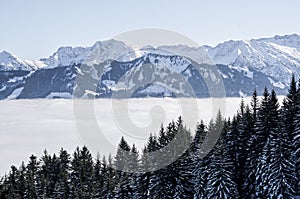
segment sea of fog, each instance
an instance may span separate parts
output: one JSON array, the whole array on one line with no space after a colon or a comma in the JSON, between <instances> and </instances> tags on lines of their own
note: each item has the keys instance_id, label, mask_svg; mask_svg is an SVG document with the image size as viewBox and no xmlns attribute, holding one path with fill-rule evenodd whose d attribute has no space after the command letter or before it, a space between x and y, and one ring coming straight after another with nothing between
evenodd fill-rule
<instances>
[{"instance_id":1,"label":"sea of fog","mask_svg":"<svg viewBox=\"0 0 300 199\"><path fill-rule=\"evenodd\" d=\"M93 154L107 155L109 152L114 153L121 136L124 136L130 144L135 143L140 149L144 146L150 133L156 133L159 131L161 124L167 125L170 121L175 120L181 115L185 124L192 132L195 130L196 124L202 120L207 124L216 114L219 109L224 117L231 117L235 114L239 107L241 99L237 98L215 99L196 99L188 98L184 99L164 98L148 98L146 99L135 99L117 100L107 99L87 100L53 99L15 100L4 100L0 101L0 175L7 173L11 165L19 166L23 160L26 164L30 155L33 154L40 157L45 149L50 153L57 153L62 147L72 154L76 147L85 145L91 150ZM250 103L250 98L243 98L246 103Z\"/></svg>"}]
</instances>

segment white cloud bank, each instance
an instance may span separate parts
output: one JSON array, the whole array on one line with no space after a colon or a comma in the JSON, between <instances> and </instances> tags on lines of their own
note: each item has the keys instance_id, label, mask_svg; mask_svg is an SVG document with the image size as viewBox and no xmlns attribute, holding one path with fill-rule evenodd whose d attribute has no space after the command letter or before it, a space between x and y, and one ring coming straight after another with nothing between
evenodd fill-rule
<instances>
[{"instance_id":1,"label":"white cloud bank","mask_svg":"<svg viewBox=\"0 0 300 199\"><path fill-rule=\"evenodd\" d=\"M202 118L206 124L220 107L222 114L226 117L231 117L238 109L241 98L226 98L225 100L197 99L180 99L162 98L140 99L118 100L105 99L91 100L79 100L74 103L69 99L50 99L28 100L6 100L0 101L0 175L7 173L11 165L19 166L22 161L27 162L30 155L33 154L40 157L45 149L50 153L57 153L61 147L67 149L69 153L73 153L76 146L89 145L82 137L86 137L89 131L76 130L76 125L81 123L74 120L74 107L81 103L93 104L93 113L100 129L111 144L117 145L122 135L131 143L134 142L141 148L146 141L146 137L151 133L157 133L161 123L166 124L173 119L176 120L179 115L182 115L185 123L191 130L195 130L196 124ZM88 125L91 120L87 118L83 123ZM246 103L250 101L250 98L245 98ZM80 115L85 114L83 110Z\"/></svg>"}]
</instances>

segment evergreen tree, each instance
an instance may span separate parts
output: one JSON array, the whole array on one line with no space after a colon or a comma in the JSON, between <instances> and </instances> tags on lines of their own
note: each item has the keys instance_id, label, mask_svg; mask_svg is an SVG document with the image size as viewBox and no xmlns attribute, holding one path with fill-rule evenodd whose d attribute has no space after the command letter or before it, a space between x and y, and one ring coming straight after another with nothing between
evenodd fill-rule
<instances>
[{"instance_id":1,"label":"evergreen tree","mask_svg":"<svg viewBox=\"0 0 300 199\"><path fill-rule=\"evenodd\" d=\"M296 193L297 189L297 181L300 181L297 178L297 173L296 162L297 158L295 152L295 145L297 145L293 142L294 132L296 131L297 121L297 112L299 111L299 107L297 104L297 83L293 74L290 86L288 95L284 100L282 110L281 108L282 128L281 133L278 138L279 143L279 147L278 152L282 155L280 163L283 164L282 173L284 182L282 183L283 187L283 191L284 197L290 197Z\"/></svg>"},{"instance_id":2,"label":"evergreen tree","mask_svg":"<svg viewBox=\"0 0 300 199\"><path fill-rule=\"evenodd\" d=\"M293 155L295 159L294 164L295 162L296 172L296 195L299 196L300 196L300 80L299 78L299 82L296 95L295 104L296 109L295 112L295 119L294 121L295 129L293 133Z\"/></svg>"},{"instance_id":3,"label":"evergreen tree","mask_svg":"<svg viewBox=\"0 0 300 199\"><path fill-rule=\"evenodd\" d=\"M255 122L257 118L257 114L259 109L259 101L257 96L257 92L256 89L255 89L252 96L251 103L250 102L253 116L253 122Z\"/></svg>"},{"instance_id":4,"label":"evergreen tree","mask_svg":"<svg viewBox=\"0 0 300 199\"><path fill-rule=\"evenodd\" d=\"M115 157L115 168L120 171L128 170L127 166L128 164L128 155L130 150L131 150L128 144L125 140L124 137L122 137L118 147L117 153Z\"/></svg>"},{"instance_id":5,"label":"evergreen tree","mask_svg":"<svg viewBox=\"0 0 300 199\"><path fill-rule=\"evenodd\" d=\"M145 190L146 192L147 198L158 198L160 193L162 198L163 193L164 194L166 190L163 190L165 188L164 183L165 182L163 178L158 176L162 175L163 177L163 172L164 168L159 170L158 169L160 162L157 158L153 152L155 152L160 149L166 150L162 147L168 145L168 143L174 138L173 134L174 130L169 124L169 129L166 133L166 137L165 142L160 145L156 136L151 134L148 140L147 146L146 149L143 154L142 161L142 167L147 168L146 172L143 177L145 178L142 182L146 184L144 192ZM170 156L171 155L171 151L164 151L166 152L162 153L163 157L160 157L162 162L168 152ZM163 191L161 193L160 190L162 190ZM161 141L164 139L160 139Z\"/></svg>"},{"instance_id":6,"label":"evergreen tree","mask_svg":"<svg viewBox=\"0 0 300 199\"><path fill-rule=\"evenodd\" d=\"M26 168L24 163L23 161L19 169L18 184L18 189L20 197L21 198L26 198L24 197L28 194L26 194L26 190L27 184L25 175L26 173Z\"/></svg>"},{"instance_id":7,"label":"evergreen tree","mask_svg":"<svg viewBox=\"0 0 300 199\"><path fill-rule=\"evenodd\" d=\"M38 195L45 197L52 197L54 193L55 192L56 192L55 188L57 187L57 183L59 180L59 163L58 159L55 154L51 157L51 155L48 155L47 151L45 150L40 162L40 168L37 173L37 187Z\"/></svg>"},{"instance_id":8,"label":"evergreen tree","mask_svg":"<svg viewBox=\"0 0 300 199\"><path fill-rule=\"evenodd\" d=\"M98 171L97 167L100 167L100 174L97 178L95 174L95 179L97 179L98 177L97 184L98 185L95 185L96 194L96 198L111 198L108 196L111 196L112 192L109 191L112 190L110 186L110 178L108 164L105 156L104 155L101 162L99 161L101 160L96 160L95 171L98 172ZM100 166L97 166L100 162L101 164Z\"/></svg>"},{"instance_id":9,"label":"evergreen tree","mask_svg":"<svg viewBox=\"0 0 300 199\"><path fill-rule=\"evenodd\" d=\"M194 198L206 198L206 193L204 189L205 186L207 182L207 166L209 165L209 161L210 159L206 156L205 158L202 152L202 145L206 137L207 133L206 127L203 122L202 120L201 122L197 127L196 133L194 139L192 143L191 149L193 152L193 164L195 165L195 169L193 170L194 192Z\"/></svg>"},{"instance_id":10,"label":"evergreen tree","mask_svg":"<svg viewBox=\"0 0 300 199\"><path fill-rule=\"evenodd\" d=\"M137 178L138 188L137 187L138 192L136 194L137 198L148 198L149 196L150 179L152 174L153 173L149 171L151 166L151 165L148 148L146 147L145 146L142 152L140 164L139 169L140 172Z\"/></svg>"},{"instance_id":11,"label":"evergreen tree","mask_svg":"<svg viewBox=\"0 0 300 199\"><path fill-rule=\"evenodd\" d=\"M206 190L206 186L208 182L209 167L211 160L211 155L210 155L212 152L206 156L196 163L196 167L193 173L194 173L194 184L195 182L194 189L195 189L194 194L194 198L207 198L207 194L208 194Z\"/></svg>"},{"instance_id":12,"label":"evergreen tree","mask_svg":"<svg viewBox=\"0 0 300 199\"><path fill-rule=\"evenodd\" d=\"M115 167L117 170L118 183L115 190L114 189L115 197L123 199L130 198L132 197L132 191L130 185L129 172L128 174L129 168L129 158L130 150L131 150L128 144L125 140L124 137L122 137L118 147L117 153L115 157Z\"/></svg>"},{"instance_id":13,"label":"evergreen tree","mask_svg":"<svg viewBox=\"0 0 300 199\"><path fill-rule=\"evenodd\" d=\"M260 156L256 173L256 196L260 198L274 197L275 198L291 198L294 196L293 175L293 170L290 157L291 151L289 150L289 146L290 142L286 133L281 131L280 126L279 107L277 98L274 89L272 92L269 102L268 120L266 122L268 133L268 138L266 143Z\"/></svg>"},{"instance_id":14,"label":"evergreen tree","mask_svg":"<svg viewBox=\"0 0 300 199\"><path fill-rule=\"evenodd\" d=\"M87 147L84 146L81 151L77 146L75 153L74 151L73 159L71 163L72 173L71 171L72 185L72 197L87 198L88 198L92 197L93 189L93 162L92 157L90 153L87 148Z\"/></svg>"},{"instance_id":15,"label":"evergreen tree","mask_svg":"<svg viewBox=\"0 0 300 199\"><path fill-rule=\"evenodd\" d=\"M176 182L175 190L175 194L172 198L192 198L194 194L194 188L193 190L194 185L193 178L193 171L195 170L195 166L193 163L193 159L192 155L193 153L191 148L192 144L192 137L190 132L184 125L183 127L183 122L181 117L179 117L177 124L177 132L176 139L178 139L178 146L177 144L179 150L178 155L181 155L180 156L172 165L173 168L174 166L175 174L175 179L172 181Z\"/></svg>"},{"instance_id":16,"label":"evergreen tree","mask_svg":"<svg viewBox=\"0 0 300 199\"><path fill-rule=\"evenodd\" d=\"M207 167L208 170L207 179L204 196L208 198L238 198L239 194L238 191L237 186L234 180L234 174L235 172L234 163L229 154L228 147L226 146L229 136L227 136L228 131L222 131L221 136L210 154L210 163ZM218 114L216 121L220 122L220 119L222 122L222 117ZM221 125L225 130L227 125ZM215 129L219 129L216 126Z\"/></svg>"},{"instance_id":17,"label":"evergreen tree","mask_svg":"<svg viewBox=\"0 0 300 199\"><path fill-rule=\"evenodd\" d=\"M113 192L118 182L117 179L118 181L117 171L114 169L113 164L113 159L110 153L108 157L108 162L107 166L108 170L108 177L106 181L107 183L107 193L106 198L114 198L114 194ZM102 170L103 175L104 174L104 170Z\"/></svg>"},{"instance_id":18,"label":"evergreen tree","mask_svg":"<svg viewBox=\"0 0 300 199\"><path fill-rule=\"evenodd\" d=\"M208 126L208 129L206 137L202 145L201 150L203 156L204 154L204 156L208 154L216 144L220 136L223 129L224 122L220 110L218 112L215 120L211 119Z\"/></svg>"},{"instance_id":19,"label":"evergreen tree","mask_svg":"<svg viewBox=\"0 0 300 199\"><path fill-rule=\"evenodd\" d=\"M198 124L196 128L196 132L192 143L191 146L191 150L196 154L198 154L194 156L196 157L200 157L200 149L205 139L207 134L206 127L204 124L203 120L201 120L200 124Z\"/></svg>"},{"instance_id":20,"label":"evergreen tree","mask_svg":"<svg viewBox=\"0 0 300 199\"><path fill-rule=\"evenodd\" d=\"M18 181L19 173L18 169L14 166L11 166L11 170L7 178L7 192L8 198L18 198L19 196L19 183Z\"/></svg>"},{"instance_id":21,"label":"evergreen tree","mask_svg":"<svg viewBox=\"0 0 300 199\"><path fill-rule=\"evenodd\" d=\"M28 198L37 198L36 181L38 166L37 156L31 155L30 158L30 160L26 168L26 175L25 173L27 183L25 184L27 185L26 189L26 193L25 197Z\"/></svg>"},{"instance_id":22,"label":"evergreen tree","mask_svg":"<svg viewBox=\"0 0 300 199\"><path fill-rule=\"evenodd\" d=\"M101 164L102 164L100 159L100 155L98 153L97 155L94 166L93 167L93 184L94 190L93 197L98 198L100 197L102 193L101 192L103 189L103 184L104 184L103 180L104 180L102 175L101 172Z\"/></svg>"},{"instance_id":23,"label":"evergreen tree","mask_svg":"<svg viewBox=\"0 0 300 199\"><path fill-rule=\"evenodd\" d=\"M131 193L130 194L131 198L137 198L138 194L138 179L139 173L138 175L139 165L139 154L137 149L134 143L133 146L132 145L131 150L129 156L128 168L129 172L129 184Z\"/></svg>"},{"instance_id":24,"label":"evergreen tree","mask_svg":"<svg viewBox=\"0 0 300 199\"><path fill-rule=\"evenodd\" d=\"M60 198L64 199L69 198L71 190L70 189L70 185L69 181L70 177L70 160L71 158L67 151L62 148L61 148L59 152L58 165L58 177L59 175L58 181L56 185L54 194L53 195L54 198Z\"/></svg>"},{"instance_id":25,"label":"evergreen tree","mask_svg":"<svg viewBox=\"0 0 300 199\"><path fill-rule=\"evenodd\" d=\"M242 100L242 105L241 105L239 113L237 115L236 120L233 121L231 133L228 134L232 134L230 139L227 141L233 143L231 147L231 154L235 153L237 155L236 156L232 158L235 163L236 175L235 180L237 184L241 199L243 196L244 192L243 188L243 184L245 183L245 178L247 178L247 173L245 172L247 159L248 151L251 153L252 148L248 148L248 143L251 136L254 131L253 120L253 114L252 114L249 106L244 106L243 102Z\"/></svg>"},{"instance_id":26,"label":"evergreen tree","mask_svg":"<svg viewBox=\"0 0 300 199\"><path fill-rule=\"evenodd\" d=\"M245 166L246 166L245 174L246 178L243 186L244 193L246 198L254 198L256 194L256 189L255 191L257 185L254 183L259 183L256 176L256 172L258 165L258 160L262 152L267 140L269 133L269 128L272 126L271 121L269 121L270 98L270 95L266 87L262 99L256 119L254 123L254 130L251 134L249 139L247 149L248 147L246 162ZM253 98L257 98L254 95Z\"/></svg>"}]
</instances>

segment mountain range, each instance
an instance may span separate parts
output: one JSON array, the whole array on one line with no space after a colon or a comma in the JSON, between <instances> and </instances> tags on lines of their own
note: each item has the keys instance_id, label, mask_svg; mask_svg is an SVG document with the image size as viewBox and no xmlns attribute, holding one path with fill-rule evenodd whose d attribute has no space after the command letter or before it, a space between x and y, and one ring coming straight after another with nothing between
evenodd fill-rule
<instances>
[{"instance_id":1,"label":"mountain range","mask_svg":"<svg viewBox=\"0 0 300 199\"><path fill-rule=\"evenodd\" d=\"M0 99L62 98L106 98L111 97L118 98L141 97L219 97L223 96L232 97L251 95L255 88L261 94L265 86L275 89L278 94L286 94L292 73L299 77L300 73L300 36L296 34L248 40L228 41L221 43L214 47L205 45L197 48L183 45L154 47L146 46L140 49L135 49L120 41L113 40L99 41L90 47L61 47L49 57L34 61L22 60L11 53L4 51L0 53Z\"/></svg>"}]
</instances>

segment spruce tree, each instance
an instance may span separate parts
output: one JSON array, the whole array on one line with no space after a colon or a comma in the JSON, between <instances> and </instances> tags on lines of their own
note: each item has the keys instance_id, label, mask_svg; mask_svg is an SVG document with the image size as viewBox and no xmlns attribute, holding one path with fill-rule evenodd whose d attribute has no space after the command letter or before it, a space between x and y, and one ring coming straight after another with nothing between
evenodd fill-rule
<instances>
[{"instance_id":1,"label":"spruce tree","mask_svg":"<svg viewBox=\"0 0 300 199\"><path fill-rule=\"evenodd\" d=\"M294 132L293 133L293 155L295 159L296 173L296 195L299 196L300 196L300 78L297 90L295 103L296 111L295 109L296 114L294 122L295 128Z\"/></svg>"},{"instance_id":2,"label":"spruce tree","mask_svg":"<svg viewBox=\"0 0 300 199\"><path fill-rule=\"evenodd\" d=\"M228 131L222 130L221 135L215 146L210 154L210 159L211 159L210 163L207 167L208 171L207 176L207 181L205 186L205 190L203 195L208 198L238 198L239 196L238 190L234 178L235 169L233 160L231 158L226 144L229 138L227 135ZM218 114L216 121L222 120L220 119ZM228 125L220 125L225 129L227 129L223 127ZM216 126L215 129L219 129Z\"/></svg>"},{"instance_id":3,"label":"spruce tree","mask_svg":"<svg viewBox=\"0 0 300 199\"><path fill-rule=\"evenodd\" d=\"M100 159L100 155L98 153L97 156L95 160L95 163L93 167L93 184L94 190L93 197L98 198L101 196L101 190L103 190L103 177L101 173L101 166L102 164Z\"/></svg>"},{"instance_id":4,"label":"spruce tree","mask_svg":"<svg viewBox=\"0 0 300 199\"><path fill-rule=\"evenodd\" d=\"M19 183L18 181L19 173L18 169L15 166L11 166L11 170L7 178L7 197L10 198L19 198Z\"/></svg>"},{"instance_id":5,"label":"spruce tree","mask_svg":"<svg viewBox=\"0 0 300 199\"><path fill-rule=\"evenodd\" d=\"M282 159L281 161L283 165L282 171L284 176L283 188L284 188L285 197L288 197L288 195L294 195L297 191L297 183L299 180L297 177L297 173L296 162L297 158L295 152L295 144L293 139L294 137L294 132L296 131L297 123L297 113L299 110L299 106L297 106L297 83L293 74L290 86L288 95L283 102L283 106L281 110L282 126L282 132L279 137L280 145L279 151L282 155Z\"/></svg>"},{"instance_id":6,"label":"spruce tree","mask_svg":"<svg viewBox=\"0 0 300 199\"><path fill-rule=\"evenodd\" d=\"M58 173L59 178L55 189L54 197L56 198L60 198L64 199L69 198L71 190L70 189L70 185L69 181L70 177L70 160L71 158L67 151L62 148L61 148L59 152L58 163L59 164Z\"/></svg>"},{"instance_id":7,"label":"spruce tree","mask_svg":"<svg viewBox=\"0 0 300 199\"><path fill-rule=\"evenodd\" d=\"M107 198L114 198L114 193L113 193L118 182L117 170L115 169L113 165L114 163L113 164L113 159L110 153L108 157L108 162L107 166L108 170L108 179L107 181L108 183Z\"/></svg>"},{"instance_id":8,"label":"spruce tree","mask_svg":"<svg viewBox=\"0 0 300 199\"><path fill-rule=\"evenodd\" d=\"M206 127L203 122L202 120L201 123L197 126L196 133L194 139L192 143L192 147L191 148L193 152L193 163L195 167L193 171L194 191L194 198L206 198L205 186L207 182L207 178L208 172L207 168L209 164L210 158L207 157L209 156L203 157L202 150L202 145L206 137L207 133Z\"/></svg>"},{"instance_id":9,"label":"spruce tree","mask_svg":"<svg viewBox=\"0 0 300 199\"><path fill-rule=\"evenodd\" d=\"M31 155L30 158L30 160L26 168L26 175L25 173L27 183L25 184L27 185L26 189L26 193L25 197L32 198L37 198L36 181L37 174L38 168L38 164L37 157L33 155Z\"/></svg>"},{"instance_id":10,"label":"spruce tree","mask_svg":"<svg viewBox=\"0 0 300 199\"><path fill-rule=\"evenodd\" d=\"M139 167L139 172L140 172L137 179L138 185L138 191L136 194L138 199L139 198L148 198L149 196L150 179L152 175L152 172L149 171L151 166L150 160L149 153L147 146L146 145L142 151L141 158L141 159Z\"/></svg>"},{"instance_id":11,"label":"spruce tree","mask_svg":"<svg viewBox=\"0 0 300 199\"><path fill-rule=\"evenodd\" d=\"M128 174L130 190L131 193L130 194L131 198L137 198L138 194L138 188L139 164L140 163L138 150L137 149L135 145L134 143L129 154L128 170L129 174Z\"/></svg>"},{"instance_id":12,"label":"spruce tree","mask_svg":"<svg viewBox=\"0 0 300 199\"><path fill-rule=\"evenodd\" d=\"M122 137L118 147L117 153L115 157L115 167L117 170L118 183L114 191L116 199L117 198L125 199L127 198L131 198L132 191L130 185L129 172L128 174L129 166L129 156L131 148L130 147L123 137Z\"/></svg>"},{"instance_id":13,"label":"spruce tree","mask_svg":"<svg viewBox=\"0 0 300 199\"><path fill-rule=\"evenodd\" d=\"M270 95L266 87L263 94L262 100L260 104L254 124L254 129L249 138L247 146L248 149L247 154L245 166L246 167L245 172L245 176L247 176L244 183L243 187L244 193L246 198L254 198L256 194L255 190L257 185L254 183L259 183L257 179L256 180L256 175L258 164L259 157L261 157L261 154L266 143L268 138L270 122L268 122L269 118L269 109ZM256 99L256 96L254 94L253 99ZM254 109L253 112L254 115ZM255 118L255 116L252 117Z\"/></svg>"},{"instance_id":14,"label":"spruce tree","mask_svg":"<svg viewBox=\"0 0 300 199\"><path fill-rule=\"evenodd\" d=\"M26 172L26 168L24 163L23 161L19 169L19 174L18 179L19 185L18 183L19 189L18 187L20 198L25 198L26 194L27 195L26 191L27 191L26 187L27 187L26 177L25 176Z\"/></svg>"},{"instance_id":15,"label":"spruce tree","mask_svg":"<svg viewBox=\"0 0 300 199\"><path fill-rule=\"evenodd\" d=\"M172 198L192 198L194 194L194 188L193 190L194 185L193 178L193 171L195 170L195 166L193 163L193 159L192 155L193 153L191 148L192 144L192 137L190 132L183 124L182 118L180 116L177 123L177 134L176 139L178 139L178 146L177 144L179 150L178 155L180 155L180 157L171 165L173 166L176 173L174 181L176 182L175 190L175 194Z\"/></svg>"},{"instance_id":16,"label":"spruce tree","mask_svg":"<svg viewBox=\"0 0 300 199\"><path fill-rule=\"evenodd\" d=\"M204 124L203 120L201 120L200 124L197 124L195 135L191 145L191 150L195 153L196 153L200 152L200 148L201 148L203 143L205 139L207 134L206 127ZM199 155L201 154L197 154L197 155L194 156L196 157L201 156Z\"/></svg>"},{"instance_id":17,"label":"spruce tree","mask_svg":"<svg viewBox=\"0 0 300 199\"><path fill-rule=\"evenodd\" d=\"M274 90L273 90L269 101L269 105L268 118L266 122L268 133L268 137L267 141L259 158L258 165L256 172L256 197L263 198L271 197L272 198L292 198L294 195L294 188L293 184L294 180L293 171L293 166L290 158L291 152L288 146L292 143L288 140L290 136L286 135L286 132L282 132L280 119L279 114L279 107L277 98Z\"/></svg>"},{"instance_id":18,"label":"spruce tree","mask_svg":"<svg viewBox=\"0 0 300 199\"><path fill-rule=\"evenodd\" d=\"M91 155L86 146L83 146L82 150L80 150L77 146L76 150L73 155L73 159L71 163L71 167L72 171L71 173L72 187L72 197L80 197L78 198L87 197L91 197L93 192L93 160Z\"/></svg>"},{"instance_id":19,"label":"spruce tree","mask_svg":"<svg viewBox=\"0 0 300 199\"><path fill-rule=\"evenodd\" d=\"M240 195L243 199L244 192L245 193L243 189L243 185L245 182L245 178L247 178L246 168L247 164L247 157L250 152L251 154L252 149L248 147L248 143L252 134L254 133L253 118L253 114L252 114L249 106L247 104L246 106L242 105L238 114L235 121L232 122L232 141L229 140L229 142L233 142L234 146L230 149L235 150L236 155L233 159L235 163L236 171L236 175L235 180L237 184ZM232 154L235 152L231 152ZM242 111L240 110L245 109Z\"/></svg>"}]
</instances>

